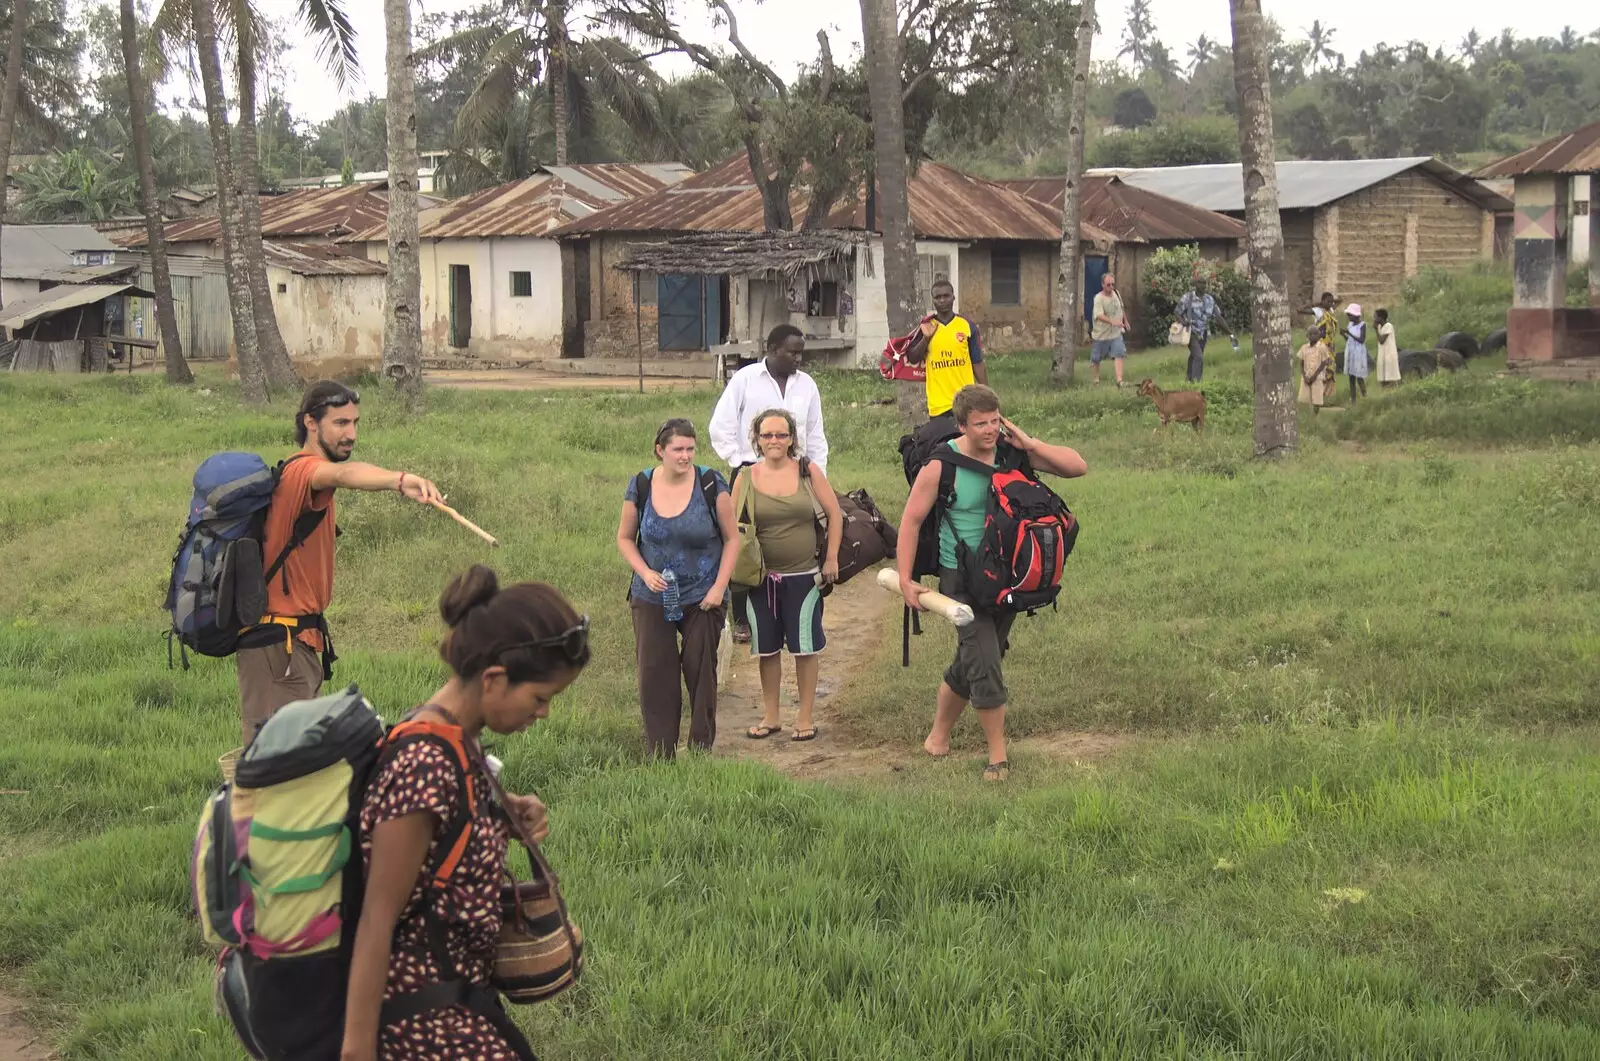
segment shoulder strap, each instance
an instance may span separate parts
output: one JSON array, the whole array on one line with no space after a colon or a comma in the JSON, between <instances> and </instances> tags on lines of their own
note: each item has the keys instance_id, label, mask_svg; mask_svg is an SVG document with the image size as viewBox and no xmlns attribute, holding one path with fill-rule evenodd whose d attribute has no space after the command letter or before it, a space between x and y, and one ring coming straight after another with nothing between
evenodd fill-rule
<instances>
[{"instance_id":1,"label":"shoulder strap","mask_svg":"<svg viewBox=\"0 0 1600 1061\"><path fill-rule=\"evenodd\" d=\"M954 468L963 468L991 478L997 471L1004 470L998 462L994 465L986 464L947 446L942 446L929 458L948 467L952 478ZM941 472L941 481L945 473Z\"/></svg>"},{"instance_id":2,"label":"shoulder strap","mask_svg":"<svg viewBox=\"0 0 1600 1061\"><path fill-rule=\"evenodd\" d=\"M471 782L470 759L460 727L423 718L411 717L396 724L389 732L381 761L385 762L405 747L420 742L428 742L446 749L455 768L458 785L465 798L461 811L452 821L443 823L447 831L442 838L444 854L432 871L432 885L442 887L447 883L461 860L470 837L471 824L477 810L478 796Z\"/></svg>"},{"instance_id":3,"label":"shoulder strap","mask_svg":"<svg viewBox=\"0 0 1600 1061\"><path fill-rule=\"evenodd\" d=\"M634 481L635 491L636 523L635 542L642 542L642 529L644 517L644 513L650 497L652 477L648 470L642 470L636 474Z\"/></svg>"},{"instance_id":4,"label":"shoulder strap","mask_svg":"<svg viewBox=\"0 0 1600 1061\"><path fill-rule=\"evenodd\" d=\"M801 485L810 498L815 521L820 528L826 529L828 520L826 512L819 499L816 491L813 486L811 475L811 463L808 457L802 456L798 459Z\"/></svg>"},{"instance_id":5,"label":"shoulder strap","mask_svg":"<svg viewBox=\"0 0 1600 1061\"><path fill-rule=\"evenodd\" d=\"M718 474L714 469L707 466L699 466L699 484L708 510L714 525L717 521Z\"/></svg>"}]
</instances>

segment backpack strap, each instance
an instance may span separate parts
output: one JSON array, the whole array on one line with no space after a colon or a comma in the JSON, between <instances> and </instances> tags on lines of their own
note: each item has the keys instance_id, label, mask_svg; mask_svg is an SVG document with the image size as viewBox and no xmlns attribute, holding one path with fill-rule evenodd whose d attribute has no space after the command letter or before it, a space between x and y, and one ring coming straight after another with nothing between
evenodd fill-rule
<instances>
[{"instance_id":1,"label":"backpack strap","mask_svg":"<svg viewBox=\"0 0 1600 1061\"><path fill-rule=\"evenodd\" d=\"M302 545L320 525L328 513L325 509L307 509L295 520L290 537L284 548L263 574L263 585L269 585L273 577L279 573L291 553ZM301 452L292 455L277 465L273 473L275 486L280 479L285 469L296 461L310 455ZM286 595L289 590L287 574L283 571L283 591Z\"/></svg>"}]
</instances>

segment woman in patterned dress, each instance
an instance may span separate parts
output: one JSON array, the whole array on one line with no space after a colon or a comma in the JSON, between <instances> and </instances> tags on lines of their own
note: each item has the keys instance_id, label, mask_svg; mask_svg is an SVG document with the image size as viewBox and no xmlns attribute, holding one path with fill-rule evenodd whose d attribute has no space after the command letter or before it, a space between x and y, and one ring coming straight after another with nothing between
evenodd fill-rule
<instances>
[{"instance_id":1,"label":"woman in patterned dress","mask_svg":"<svg viewBox=\"0 0 1600 1061\"><path fill-rule=\"evenodd\" d=\"M1362 317L1362 307L1355 302L1346 308L1348 323L1343 332L1347 342L1344 351L1344 370L1349 380L1350 400L1352 405L1356 402L1358 389L1360 397L1365 398L1367 394L1367 377L1369 373L1368 328Z\"/></svg>"},{"instance_id":2,"label":"woman in patterned dress","mask_svg":"<svg viewBox=\"0 0 1600 1061\"><path fill-rule=\"evenodd\" d=\"M507 796L504 809L492 799L479 737L484 728L503 735L519 732L548 715L551 700L575 679L589 659L588 625L556 589L536 582L500 588L492 570L478 565L451 581L439 604L450 630L439 651L454 673L416 716L444 727L457 726L470 763L464 770L445 740L417 739L382 761L367 792L360 818L367 884L353 951L341 1061L531 1061L533 1053L488 986L501 924L499 893L509 836L509 814L516 814L537 841L549 833L545 807L535 796ZM452 852L439 849L461 818L468 820L465 848L444 886L435 884L434 873Z\"/></svg>"}]
</instances>

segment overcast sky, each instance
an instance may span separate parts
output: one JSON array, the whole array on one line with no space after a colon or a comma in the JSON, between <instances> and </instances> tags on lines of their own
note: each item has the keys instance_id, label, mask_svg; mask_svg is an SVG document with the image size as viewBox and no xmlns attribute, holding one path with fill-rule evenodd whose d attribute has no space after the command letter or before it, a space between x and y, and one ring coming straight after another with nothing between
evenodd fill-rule
<instances>
[{"instance_id":1,"label":"overcast sky","mask_svg":"<svg viewBox=\"0 0 1600 1061\"><path fill-rule=\"evenodd\" d=\"M1470 28L1492 37L1515 20L1519 36L1556 36L1567 23L1583 34L1600 28L1600 10L1569 0L1516 0L1512 5L1488 0L1456 0L1438 4L1407 0L1348 0L1331 4L1317 0L1266 0L1266 10L1293 36L1300 36L1316 17L1335 27L1334 47L1352 56L1383 41L1399 43L1414 38L1453 49ZM839 60L860 47L861 31L858 0L732 0L746 44L784 75L816 56L815 31L827 28ZM299 68L286 94L296 115L315 122L327 118L349 99L384 92L384 28L379 0L346 0L360 42L362 82L342 93L322 71L310 47L299 49ZM1158 34L1181 63L1188 44L1203 33L1226 42L1231 40L1227 0L1149 0ZM1097 58L1114 56L1124 28L1125 0L1101 0L1099 20L1102 28L1094 46ZM708 20L689 16L704 9L703 0L676 0L692 40L717 39ZM417 11L448 12L474 6L466 0L417 0ZM290 17L297 0L259 0L259 8L273 17ZM688 69L682 61L664 60L664 73Z\"/></svg>"}]
</instances>

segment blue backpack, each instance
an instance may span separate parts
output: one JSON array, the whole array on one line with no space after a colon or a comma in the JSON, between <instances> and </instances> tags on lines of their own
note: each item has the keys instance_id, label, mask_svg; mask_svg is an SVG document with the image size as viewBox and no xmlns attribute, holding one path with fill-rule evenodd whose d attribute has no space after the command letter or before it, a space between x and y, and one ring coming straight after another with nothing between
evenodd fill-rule
<instances>
[{"instance_id":1,"label":"blue backpack","mask_svg":"<svg viewBox=\"0 0 1600 1061\"><path fill-rule=\"evenodd\" d=\"M177 638L186 670L188 649L213 658L235 654L241 632L258 622L267 609L266 586L282 569L289 554L306 540L326 516L326 510L308 510L296 522L286 548L268 565L264 564L265 523L272 496L286 466L304 454L298 454L272 467L254 453L222 452L205 459L195 473L189 513L173 563L165 606L173 621L167 637L170 667L172 639Z\"/></svg>"}]
</instances>

